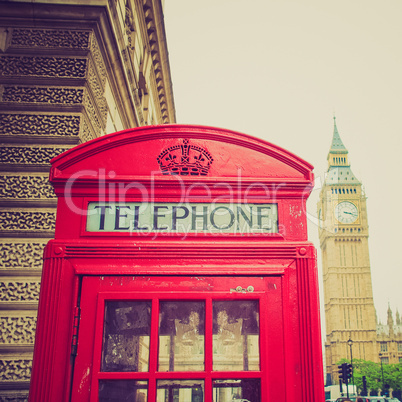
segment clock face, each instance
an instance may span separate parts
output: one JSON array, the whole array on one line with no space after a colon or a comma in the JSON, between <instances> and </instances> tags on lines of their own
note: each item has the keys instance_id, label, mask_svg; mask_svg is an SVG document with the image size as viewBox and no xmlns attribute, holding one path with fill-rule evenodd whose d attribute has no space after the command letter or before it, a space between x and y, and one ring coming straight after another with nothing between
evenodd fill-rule
<instances>
[{"instance_id":1,"label":"clock face","mask_svg":"<svg viewBox=\"0 0 402 402\"><path fill-rule=\"evenodd\" d=\"M346 224L355 222L357 220L358 216L358 210L356 206L351 202L347 201L343 201L336 205L335 210L335 215L338 221L342 223L346 223Z\"/></svg>"}]
</instances>

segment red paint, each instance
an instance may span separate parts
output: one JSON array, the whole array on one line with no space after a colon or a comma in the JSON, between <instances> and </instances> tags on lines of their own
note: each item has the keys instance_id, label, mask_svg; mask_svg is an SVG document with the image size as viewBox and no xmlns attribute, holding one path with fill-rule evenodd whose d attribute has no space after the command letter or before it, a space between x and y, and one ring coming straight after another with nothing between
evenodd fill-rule
<instances>
[{"instance_id":1,"label":"red paint","mask_svg":"<svg viewBox=\"0 0 402 402\"><path fill-rule=\"evenodd\" d=\"M148 401L155 401L157 379L204 379L204 401L212 401L212 380L222 378L256 378L261 380L261 401L323 401L323 380L315 248L307 241L306 200L313 186L312 166L285 150L255 138L228 130L200 126L166 125L127 130L102 137L76 147L52 160L50 178L58 198L56 234L46 247L41 290L30 397L31 402L69 401L97 401L98 380L103 379L145 379L149 382ZM278 204L278 233L188 233L173 233L87 232L85 213L89 201L123 202L188 203ZM118 373L100 372L104 300L131 300L133 296L152 301L152 310L149 370L145 373L130 372ZM212 371L211 325L212 303L217 300L258 300L260 308L260 370L229 373ZM158 319L156 313L160 299L189 299L203 300L206 304L205 341L205 369L201 372L159 372L157 363L158 343ZM206 151L213 160L204 176L162 175L157 157L168 148L179 158L184 139L190 145ZM230 292L239 285L245 289L252 284L254 292ZM72 347L78 338L77 357L71 358ZM80 317L77 337L77 317L79 313Z\"/></svg>"}]
</instances>

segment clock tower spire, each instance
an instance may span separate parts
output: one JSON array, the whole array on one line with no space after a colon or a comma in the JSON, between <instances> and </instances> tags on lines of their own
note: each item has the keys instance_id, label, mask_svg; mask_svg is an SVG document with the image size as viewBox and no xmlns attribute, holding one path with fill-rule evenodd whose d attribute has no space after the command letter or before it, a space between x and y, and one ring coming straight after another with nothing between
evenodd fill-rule
<instances>
[{"instance_id":1,"label":"clock tower spire","mask_svg":"<svg viewBox=\"0 0 402 402\"><path fill-rule=\"evenodd\" d=\"M338 382L337 373L337 364L343 358L350 359L350 350L347 342L350 338L353 342L353 358L375 361L379 360L376 351L376 324L369 257L368 240L368 224L365 194L362 189L362 184L352 172L348 156L348 151L341 139L334 116L334 128L332 141L328 156L328 168L318 204L320 246L322 258L326 328L326 341L325 346L327 374L331 376L332 382Z\"/></svg>"},{"instance_id":2,"label":"clock tower spire","mask_svg":"<svg viewBox=\"0 0 402 402\"><path fill-rule=\"evenodd\" d=\"M334 128L332 141L330 150L327 159L328 160L329 168L339 166L345 166L349 165L348 160L348 151L344 145L341 139L337 127L336 122L336 118L334 115Z\"/></svg>"}]
</instances>

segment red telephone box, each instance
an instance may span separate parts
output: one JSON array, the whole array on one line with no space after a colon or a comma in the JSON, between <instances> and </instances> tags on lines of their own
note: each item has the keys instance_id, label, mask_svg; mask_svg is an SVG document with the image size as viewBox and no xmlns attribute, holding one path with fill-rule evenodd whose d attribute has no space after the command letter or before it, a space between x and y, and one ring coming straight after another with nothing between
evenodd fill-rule
<instances>
[{"instance_id":1,"label":"red telephone box","mask_svg":"<svg viewBox=\"0 0 402 402\"><path fill-rule=\"evenodd\" d=\"M316 258L315 249L307 240L305 205L313 184L312 166L285 150L253 137L223 129L185 125L166 125L137 128L107 135L76 147L53 159L50 179L58 198L55 240L50 241L45 250L30 398L34 401L224 402L229 401L271 402L324 401Z\"/></svg>"}]
</instances>

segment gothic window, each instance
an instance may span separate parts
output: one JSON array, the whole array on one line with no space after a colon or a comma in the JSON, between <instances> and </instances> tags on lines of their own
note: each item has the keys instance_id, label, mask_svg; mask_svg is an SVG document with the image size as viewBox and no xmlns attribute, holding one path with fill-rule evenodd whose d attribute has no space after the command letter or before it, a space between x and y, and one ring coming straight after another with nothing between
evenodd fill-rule
<instances>
[{"instance_id":1,"label":"gothic window","mask_svg":"<svg viewBox=\"0 0 402 402\"><path fill-rule=\"evenodd\" d=\"M381 360L382 364L389 364L389 358L387 357L381 357Z\"/></svg>"},{"instance_id":2,"label":"gothic window","mask_svg":"<svg viewBox=\"0 0 402 402\"><path fill-rule=\"evenodd\" d=\"M380 345L380 351L383 352L387 352L388 350L388 344L385 342L381 342Z\"/></svg>"}]
</instances>

